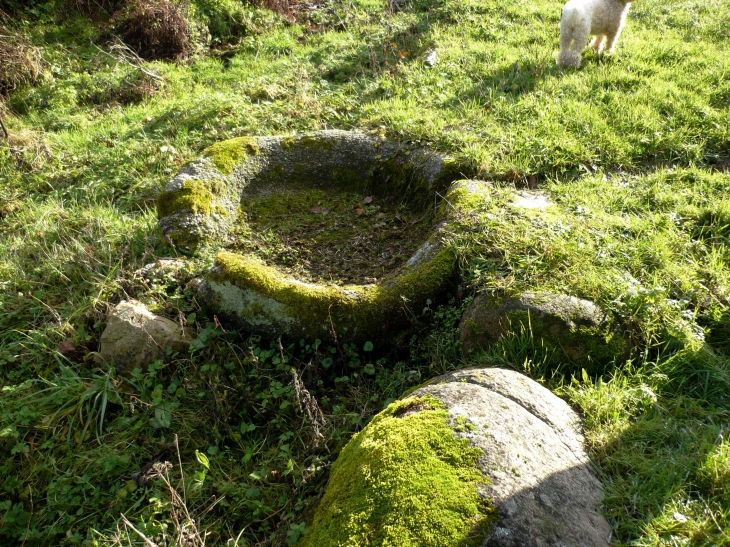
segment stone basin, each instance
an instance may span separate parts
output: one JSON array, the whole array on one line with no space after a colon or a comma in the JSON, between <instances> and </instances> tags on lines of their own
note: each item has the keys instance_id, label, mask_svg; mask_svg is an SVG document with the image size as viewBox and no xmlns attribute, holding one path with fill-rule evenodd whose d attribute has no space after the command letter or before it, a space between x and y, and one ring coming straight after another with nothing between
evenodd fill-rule
<instances>
[{"instance_id":1,"label":"stone basin","mask_svg":"<svg viewBox=\"0 0 730 547\"><path fill-rule=\"evenodd\" d=\"M332 340L335 336L347 341L388 341L413 313L419 313L430 299L434 303L455 274L455 256L442 244L443 234L459 208L486 198L485 182L451 183L462 176L458 166L448 158L428 150L358 132L323 131L291 137L246 137L220 142L205 150L202 156L186 166L168 183L158 200L159 225L164 235L181 250L191 252L214 245L220 251L199 290L211 312L253 333L294 338Z\"/></svg>"}]
</instances>

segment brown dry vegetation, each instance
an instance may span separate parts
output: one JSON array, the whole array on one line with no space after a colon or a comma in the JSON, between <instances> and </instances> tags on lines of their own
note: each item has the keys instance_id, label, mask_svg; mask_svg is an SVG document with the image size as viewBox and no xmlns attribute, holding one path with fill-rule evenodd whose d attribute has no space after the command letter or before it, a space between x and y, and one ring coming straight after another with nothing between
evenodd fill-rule
<instances>
[{"instance_id":1,"label":"brown dry vegetation","mask_svg":"<svg viewBox=\"0 0 730 547\"><path fill-rule=\"evenodd\" d=\"M297 11L297 5L300 3L295 0L255 0L251 3L260 7L264 7L278 13L288 19L293 20Z\"/></svg>"},{"instance_id":2,"label":"brown dry vegetation","mask_svg":"<svg viewBox=\"0 0 730 547\"><path fill-rule=\"evenodd\" d=\"M166 0L133 0L115 17L119 23L118 27L124 41L129 46L142 58L148 60L173 60L185 58L191 53L192 48L190 32L187 21L176 5Z\"/></svg>"},{"instance_id":3,"label":"brown dry vegetation","mask_svg":"<svg viewBox=\"0 0 730 547\"><path fill-rule=\"evenodd\" d=\"M0 95L4 95L25 84L37 83L42 75L42 60L39 49L33 46L20 34L0 24Z\"/></svg>"},{"instance_id":4,"label":"brown dry vegetation","mask_svg":"<svg viewBox=\"0 0 730 547\"><path fill-rule=\"evenodd\" d=\"M77 11L91 17L97 17L105 14L109 15L114 13L125 5L125 0L67 0L68 6Z\"/></svg>"},{"instance_id":5,"label":"brown dry vegetation","mask_svg":"<svg viewBox=\"0 0 730 547\"><path fill-rule=\"evenodd\" d=\"M163 84L161 80L156 79L141 71L136 71L115 86L110 86L103 89L88 94L83 98L85 103L105 107L116 104L121 105L129 105L138 103L151 98L161 89Z\"/></svg>"},{"instance_id":6,"label":"brown dry vegetation","mask_svg":"<svg viewBox=\"0 0 730 547\"><path fill-rule=\"evenodd\" d=\"M17 130L13 130L8 123L4 123L8 132L6 142L8 149L15 160L15 166L23 172L34 172L40 169L52 156L51 148L46 136L43 132L25 129ZM0 109L0 116L7 120L2 114L2 109ZM6 136L0 134L0 139Z\"/></svg>"}]
</instances>

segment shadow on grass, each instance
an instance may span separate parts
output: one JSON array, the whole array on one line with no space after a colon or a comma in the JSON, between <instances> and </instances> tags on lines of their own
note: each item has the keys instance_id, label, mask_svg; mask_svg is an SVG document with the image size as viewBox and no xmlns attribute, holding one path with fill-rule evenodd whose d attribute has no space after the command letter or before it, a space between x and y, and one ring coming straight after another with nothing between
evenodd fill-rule
<instances>
[{"instance_id":1,"label":"shadow on grass","mask_svg":"<svg viewBox=\"0 0 730 547\"><path fill-rule=\"evenodd\" d=\"M417 18L405 26L399 23L394 16L385 12L380 15L382 32L371 39L364 39L355 51L338 57L337 52L329 48L314 52L311 57L312 63L322 69L323 77L334 82L343 83L359 76L368 78L389 72L394 73L398 71L398 65L403 64L409 65L423 62L423 56L433 45L433 39L430 32L434 25L454 22L453 15L448 4L448 0L416 0L407 4L401 11L416 14Z\"/></svg>"},{"instance_id":2,"label":"shadow on grass","mask_svg":"<svg viewBox=\"0 0 730 547\"><path fill-rule=\"evenodd\" d=\"M547 58L540 58L536 59L524 59L515 62L510 65L499 68L493 72L485 75L483 87L494 89L515 96L535 92L542 81L549 77L559 76L562 72L552 60Z\"/></svg>"}]
</instances>

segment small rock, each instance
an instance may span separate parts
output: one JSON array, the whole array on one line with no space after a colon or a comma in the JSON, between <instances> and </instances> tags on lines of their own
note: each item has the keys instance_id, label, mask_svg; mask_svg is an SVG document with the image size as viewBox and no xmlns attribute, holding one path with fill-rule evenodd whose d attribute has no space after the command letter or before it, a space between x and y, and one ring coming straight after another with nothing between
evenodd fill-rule
<instances>
[{"instance_id":1,"label":"small rock","mask_svg":"<svg viewBox=\"0 0 730 547\"><path fill-rule=\"evenodd\" d=\"M433 67L437 63L438 57L436 50L429 50L424 57L423 61L425 65L429 67Z\"/></svg>"},{"instance_id":2,"label":"small rock","mask_svg":"<svg viewBox=\"0 0 730 547\"><path fill-rule=\"evenodd\" d=\"M77 349L74 344L72 339L68 338L59 344L57 351L61 354L65 356L70 355L76 353Z\"/></svg>"},{"instance_id":3,"label":"small rock","mask_svg":"<svg viewBox=\"0 0 730 547\"><path fill-rule=\"evenodd\" d=\"M573 361L581 361L581 366L591 373L601 372L601 367L609 363L615 358L627 355L628 345L624 338L613 330L608 316L593 302L566 295L524 293L520 298L499 299L486 295L479 295L464 313L460 323L460 338L465 351L472 351L480 347L485 348L509 334L529 333L549 351L554 350L557 360L566 358Z\"/></svg>"},{"instance_id":4,"label":"small rock","mask_svg":"<svg viewBox=\"0 0 730 547\"><path fill-rule=\"evenodd\" d=\"M549 200L548 196L540 193L530 192L518 192L512 203L514 207L526 209L535 209L544 210L554 204Z\"/></svg>"},{"instance_id":5,"label":"small rock","mask_svg":"<svg viewBox=\"0 0 730 547\"><path fill-rule=\"evenodd\" d=\"M193 330L188 327L181 329L180 325L169 319L154 315L142 304L136 301L121 301L109 315L107 326L101 337L101 350L95 358L97 363L113 365L119 370L129 370L147 365L157 360L165 359L167 347L178 353L186 353L193 338Z\"/></svg>"},{"instance_id":6,"label":"small rock","mask_svg":"<svg viewBox=\"0 0 730 547\"><path fill-rule=\"evenodd\" d=\"M168 275L176 275L182 270L189 269L189 262L181 259L158 259L157 261L146 265L133 273L134 277L148 282L152 282L161 280Z\"/></svg>"}]
</instances>

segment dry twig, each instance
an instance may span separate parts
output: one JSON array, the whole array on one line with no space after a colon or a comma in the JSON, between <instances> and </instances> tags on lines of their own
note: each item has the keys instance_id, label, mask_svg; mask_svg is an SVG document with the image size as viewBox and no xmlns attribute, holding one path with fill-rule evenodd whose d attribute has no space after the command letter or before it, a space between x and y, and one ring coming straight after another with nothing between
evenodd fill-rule
<instances>
[{"instance_id":1,"label":"dry twig","mask_svg":"<svg viewBox=\"0 0 730 547\"><path fill-rule=\"evenodd\" d=\"M130 528L141 538L142 538L145 543L148 547L158 547L157 544L152 541L148 538L131 523L126 516L122 512L121 517L126 527Z\"/></svg>"},{"instance_id":2,"label":"dry twig","mask_svg":"<svg viewBox=\"0 0 730 547\"><path fill-rule=\"evenodd\" d=\"M110 52L105 51L94 44L95 47L102 53L120 63L127 64L139 70L146 75L159 81L165 81L162 77L155 73L143 67L142 65L145 61L138 56L130 47L120 41L118 41L110 47Z\"/></svg>"},{"instance_id":3,"label":"dry twig","mask_svg":"<svg viewBox=\"0 0 730 547\"><path fill-rule=\"evenodd\" d=\"M324 433L327 428L326 420L315 398L309 392L304 385L299 376L295 368L291 369L292 382L295 392L297 405L299 409L306 417L311 425L314 437L313 443L315 448L319 446L325 439Z\"/></svg>"}]
</instances>

